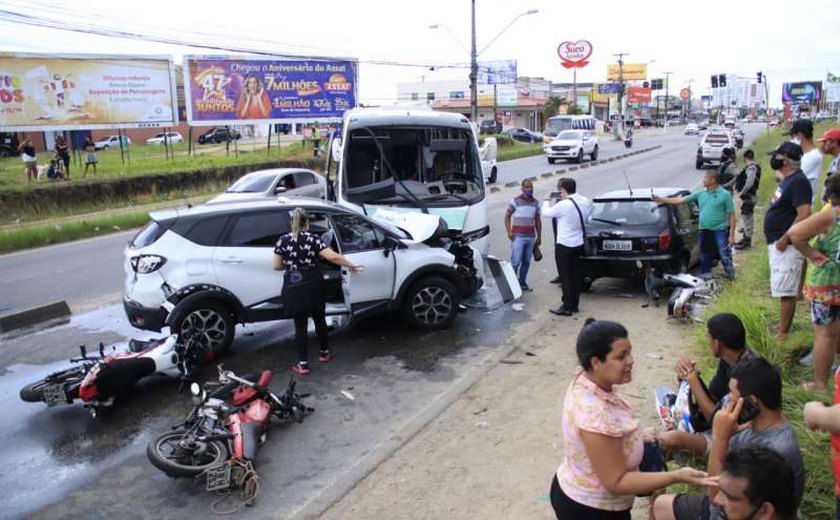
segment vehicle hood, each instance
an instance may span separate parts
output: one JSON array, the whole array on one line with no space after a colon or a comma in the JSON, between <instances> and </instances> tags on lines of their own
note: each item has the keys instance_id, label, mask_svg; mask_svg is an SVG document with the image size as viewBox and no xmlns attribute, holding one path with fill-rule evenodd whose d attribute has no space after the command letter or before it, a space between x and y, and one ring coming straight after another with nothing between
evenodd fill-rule
<instances>
[{"instance_id":1,"label":"vehicle hood","mask_svg":"<svg viewBox=\"0 0 840 520\"><path fill-rule=\"evenodd\" d=\"M383 222L400 228L406 231L411 235L412 239L402 239L407 243L421 243L429 239L437 232L441 225L442 216L427 214L412 210L406 212L404 208L380 208L373 212L367 213L374 220Z\"/></svg>"},{"instance_id":2,"label":"vehicle hood","mask_svg":"<svg viewBox=\"0 0 840 520\"><path fill-rule=\"evenodd\" d=\"M553 139L550 143L550 145L555 146L582 146L583 141L574 139Z\"/></svg>"}]
</instances>

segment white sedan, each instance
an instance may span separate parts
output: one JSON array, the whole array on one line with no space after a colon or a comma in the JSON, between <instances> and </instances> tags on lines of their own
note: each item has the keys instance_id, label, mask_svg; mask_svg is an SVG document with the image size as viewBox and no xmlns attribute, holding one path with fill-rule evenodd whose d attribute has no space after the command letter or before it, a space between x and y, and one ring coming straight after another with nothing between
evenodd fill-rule
<instances>
[{"instance_id":1,"label":"white sedan","mask_svg":"<svg viewBox=\"0 0 840 520\"><path fill-rule=\"evenodd\" d=\"M693 123L688 123L690 124L687 124L684 130L684 135L699 135L699 127L697 124Z\"/></svg>"},{"instance_id":2,"label":"white sedan","mask_svg":"<svg viewBox=\"0 0 840 520\"><path fill-rule=\"evenodd\" d=\"M273 199L280 195L325 198L326 192L326 179L315 171L299 168L277 168L252 172L243 176L232 185L223 193L209 200L208 204L235 202L264 199Z\"/></svg>"},{"instance_id":3,"label":"white sedan","mask_svg":"<svg viewBox=\"0 0 840 520\"><path fill-rule=\"evenodd\" d=\"M171 144L180 143L184 141L182 135L178 132L169 132L167 133L160 133L146 140L146 145L163 145L167 141Z\"/></svg>"},{"instance_id":4,"label":"white sedan","mask_svg":"<svg viewBox=\"0 0 840 520\"><path fill-rule=\"evenodd\" d=\"M568 159L573 160L579 163L583 162L584 156L588 155L593 160L597 159L599 148L599 138L587 130L566 130L561 132L550 142L543 146L549 164L553 164L558 159Z\"/></svg>"}]
</instances>

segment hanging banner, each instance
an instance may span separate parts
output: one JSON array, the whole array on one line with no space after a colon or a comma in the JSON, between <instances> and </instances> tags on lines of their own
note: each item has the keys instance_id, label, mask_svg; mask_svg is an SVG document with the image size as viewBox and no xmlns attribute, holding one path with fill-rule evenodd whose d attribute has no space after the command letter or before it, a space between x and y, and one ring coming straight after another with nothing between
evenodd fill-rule
<instances>
[{"instance_id":1,"label":"hanging banner","mask_svg":"<svg viewBox=\"0 0 840 520\"><path fill-rule=\"evenodd\" d=\"M562 42L558 47L557 52L561 60L562 66L566 68L582 68L590 63L586 60L592 55L592 46L590 42L586 40L581 40L576 42L566 41Z\"/></svg>"},{"instance_id":2,"label":"hanging banner","mask_svg":"<svg viewBox=\"0 0 840 520\"><path fill-rule=\"evenodd\" d=\"M478 63L478 82L486 85L516 83L517 77L517 64L516 60L497 60L495 61L486 61Z\"/></svg>"},{"instance_id":3,"label":"hanging banner","mask_svg":"<svg viewBox=\"0 0 840 520\"><path fill-rule=\"evenodd\" d=\"M623 80L642 80L647 79L647 63L633 64L628 64L626 63L620 68L618 64L612 64L608 65L607 81L617 81L623 77Z\"/></svg>"},{"instance_id":4,"label":"hanging banner","mask_svg":"<svg viewBox=\"0 0 840 520\"><path fill-rule=\"evenodd\" d=\"M782 94L782 102L801 102L810 103L817 102L821 99L822 85L822 81L809 81L807 82L783 83Z\"/></svg>"},{"instance_id":5,"label":"hanging banner","mask_svg":"<svg viewBox=\"0 0 840 520\"><path fill-rule=\"evenodd\" d=\"M184 78L188 120L191 125L227 125L239 122L256 123L295 122L339 119L346 110L356 106L357 76L358 63L353 60L287 60L258 57L202 56L184 56Z\"/></svg>"},{"instance_id":6,"label":"hanging banner","mask_svg":"<svg viewBox=\"0 0 840 520\"><path fill-rule=\"evenodd\" d=\"M93 55L68 55L13 53L1 53L0 58L0 130L7 131L69 130L167 126L177 125L177 108L174 67L169 57Z\"/></svg>"}]
</instances>

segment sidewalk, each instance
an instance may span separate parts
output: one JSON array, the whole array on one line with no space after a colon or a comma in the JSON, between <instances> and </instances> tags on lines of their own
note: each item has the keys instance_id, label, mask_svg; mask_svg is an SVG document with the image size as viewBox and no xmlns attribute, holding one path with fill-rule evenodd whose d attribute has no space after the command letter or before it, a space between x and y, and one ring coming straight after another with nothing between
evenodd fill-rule
<instances>
[{"instance_id":1,"label":"sidewalk","mask_svg":"<svg viewBox=\"0 0 840 520\"><path fill-rule=\"evenodd\" d=\"M628 327L635 360L633 381L622 389L631 398L644 427L657 425L652 396L654 385L673 383L673 366L677 358L686 352L686 333L692 330L681 323L667 320L666 308L643 307L647 298L630 282L598 282L593 293L583 294L581 318L556 318L546 310L557 303L558 289L542 280L521 300L533 319L512 332L508 342L517 347L509 357L499 361L449 408L406 443L319 518L334 520L386 518L505 519L554 519L548 496L550 481L562 457L560 415L563 396L577 367L573 344L586 317L615 320ZM647 519L648 499L636 499L633 518Z\"/></svg>"}]
</instances>

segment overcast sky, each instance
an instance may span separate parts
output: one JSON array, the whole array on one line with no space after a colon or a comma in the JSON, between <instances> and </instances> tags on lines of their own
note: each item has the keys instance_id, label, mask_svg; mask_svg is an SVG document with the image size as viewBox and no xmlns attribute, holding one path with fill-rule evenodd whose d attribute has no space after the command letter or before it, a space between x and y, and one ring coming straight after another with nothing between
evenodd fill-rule
<instances>
[{"instance_id":1,"label":"overcast sky","mask_svg":"<svg viewBox=\"0 0 840 520\"><path fill-rule=\"evenodd\" d=\"M470 29L470 0L427 0L420 2L394 0L238 1L150 0L119 2L112 0L0 0L0 50L60 53L172 54L179 63L183 54L219 54L223 51L158 44L141 39L112 38L16 22L8 13L20 13L38 20L61 20L80 30L110 30L224 48L234 47L274 52L279 56L292 54L358 58L360 62L359 101L374 104L395 101L397 82L465 78L469 70L445 67L469 62ZM562 67L555 51L560 41L590 40L594 51L589 65L578 72L578 81L605 81L607 64L615 62L614 53L627 53L626 63L649 63L649 77L660 77L664 71L672 71L671 89L674 93L692 78L695 96L708 93L710 74L728 73L753 78L759 69L769 77L771 106L780 106L780 83L803 80L824 80L827 72L840 73L840 5L836 0L815 0L798 4L776 0L757 2L718 0L691 2L652 0L633 2L563 2L555 0L476 0L477 47L481 49L518 15L532 8L540 12L519 18L480 55L480 60L517 59L519 75L571 82L572 72ZM445 24L445 29L428 29L434 23ZM379 62L401 63L405 66L388 66Z\"/></svg>"}]
</instances>

